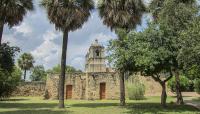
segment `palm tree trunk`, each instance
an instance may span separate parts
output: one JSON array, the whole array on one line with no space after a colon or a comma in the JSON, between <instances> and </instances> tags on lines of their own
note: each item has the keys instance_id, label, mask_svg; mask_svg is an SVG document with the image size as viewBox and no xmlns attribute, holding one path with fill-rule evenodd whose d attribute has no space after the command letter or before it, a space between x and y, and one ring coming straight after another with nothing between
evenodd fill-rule
<instances>
[{"instance_id":1,"label":"palm tree trunk","mask_svg":"<svg viewBox=\"0 0 200 114\"><path fill-rule=\"evenodd\" d=\"M124 72L122 71L120 71L120 106L125 106L125 89L124 76Z\"/></svg>"},{"instance_id":2,"label":"palm tree trunk","mask_svg":"<svg viewBox=\"0 0 200 114\"><path fill-rule=\"evenodd\" d=\"M3 33L4 23L0 22L0 46L2 42L2 37Z\"/></svg>"},{"instance_id":3,"label":"palm tree trunk","mask_svg":"<svg viewBox=\"0 0 200 114\"><path fill-rule=\"evenodd\" d=\"M166 101L167 97L166 88L166 83L164 82L161 83L162 88L161 101L161 105L164 107L166 107Z\"/></svg>"},{"instance_id":4,"label":"palm tree trunk","mask_svg":"<svg viewBox=\"0 0 200 114\"><path fill-rule=\"evenodd\" d=\"M61 74L59 78L59 108L63 108L65 107L64 104L64 93L65 79L65 75L66 61L67 50L68 40L68 31L64 31L63 36L63 41L62 50L61 65Z\"/></svg>"},{"instance_id":5,"label":"palm tree trunk","mask_svg":"<svg viewBox=\"0 0 200 114\"><path fill-rule=\"evenodd\" d=\"M26 72L27 70L25 68L24 73L24 82L26 79Z\"/></svg>"},{"instance_id":6,"label":"palm tree trunk","mask_svg":"<svg viewBox=\"0 0 200 114\"><path fill-rule=\"evenodd\" d=\"M182 95L180 86L180 82L179 71L178 69L175 69L174 74L175 72L175 76L176 88L177 100L177 104L180 105L184 104Z\"/></svg>"}]
</instances>

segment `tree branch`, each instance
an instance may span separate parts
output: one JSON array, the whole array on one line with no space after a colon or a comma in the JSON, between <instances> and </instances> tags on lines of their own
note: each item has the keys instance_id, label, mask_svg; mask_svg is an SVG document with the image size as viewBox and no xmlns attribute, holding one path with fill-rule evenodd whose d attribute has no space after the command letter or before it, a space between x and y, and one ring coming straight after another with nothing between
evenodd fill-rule
<instances>
[{"instance_id":1,"label":"tree branch","mask_svg":"<svg viewBox=\"0 0 200 114\"><path fill-rule=\"evenodd\" d=\"M160 83L162 86L163 81L161 80L159 75L157 73L156 76L152 75L152 78L156 81Z\"/></svg>"}]
</instances>

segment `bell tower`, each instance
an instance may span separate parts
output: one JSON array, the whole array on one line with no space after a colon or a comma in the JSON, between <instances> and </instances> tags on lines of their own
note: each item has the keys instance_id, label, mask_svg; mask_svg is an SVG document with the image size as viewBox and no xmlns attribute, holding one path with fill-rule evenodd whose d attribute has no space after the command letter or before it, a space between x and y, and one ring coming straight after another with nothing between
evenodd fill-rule
<instances>
[{"instance_id":1,"label":"bell tower","mask_svg":"<svg viewBox=\"0 0 200 114\"><path fill-rule=\"evenodd\" d=\"M99 44L98 40L96 39L94 43L93 42L89 49L89 51L86 56L86 61L85 70L87 73L98 72L106 72L106 68L105 59L104 51L105 51L103 46Z\"/></svg>"}]
</instances>

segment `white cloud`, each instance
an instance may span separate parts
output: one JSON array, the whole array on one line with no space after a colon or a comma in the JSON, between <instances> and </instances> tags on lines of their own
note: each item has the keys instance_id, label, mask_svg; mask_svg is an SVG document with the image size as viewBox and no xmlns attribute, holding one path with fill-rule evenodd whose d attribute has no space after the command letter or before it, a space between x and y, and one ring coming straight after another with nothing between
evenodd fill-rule
<instances>
[{"instance_id":1,"label":"white cloud","mask_svg":"<svg viewBox=\"0 0 200 114\"><path fill-rule=\"evenodd\" d=\"M43 36L42 40L43 39L44 40L42 44L32 51L30 52L32 53L34 57L37 61L38 64L42 64L47 68L48 68L52 65L49 64L54 63L51 61L57 60L60 55L60 48L61 50L60 46L53 42L55 41L52 41L58 38L60 38L61 34L57 32L51 31L47 31Z\"/></svg>"},{"instance_id":2,"label":"white cloud","mask_svg":"<svg viewBox=\"0 0 200 114\"><path fill-rule=\"evenodd\" d=\"M90 42L94 42L94 39L97 39L99 42L100 43L105 46L108 42L109 41L112 39L115 39L117 37L113 34L109 34L99 33L95 35L94 36L91 40Z\"/></svg>"},{"instance_id":3,"label":"white cloud","mask_svg":"<svg viewBox=\"0 0 200 114\"><path fill-rule=\"evenodd\" d=\"M27 36L31 34L33 31L31 26L27 23L23 22L21 25L13 27L13 29L14 29L16 33L21 33L24 35L22 36Z\"/></svg>"},{"instance_id":4,"label":"white cloud","mask_svg":"<svg viewBox=\"0 0 200 114\"><path fill-rule=\"evenodd\" d=\"M70 65L74 66L74 67L79 69L84 70L85 66L85 57L83 56L79 57L76 57L73 59L72 60L70 64Z\"/></svg>"}]
</instances>

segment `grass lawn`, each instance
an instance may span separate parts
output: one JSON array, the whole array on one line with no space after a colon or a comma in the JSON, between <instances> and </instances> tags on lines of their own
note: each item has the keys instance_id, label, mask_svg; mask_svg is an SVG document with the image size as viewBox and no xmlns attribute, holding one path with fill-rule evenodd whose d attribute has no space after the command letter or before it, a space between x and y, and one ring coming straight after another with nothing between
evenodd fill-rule
<instances>
[{"instance_id":1,"label":"grass lawn","mask_svg":"<svg viewBox=\"0 0 200 114\"><path fill-rule=\"evenodd\" d=\"M66 109L58 109L57 106L57 101L49 100L42 100L42 98L36 97L16 97L12 98L8 101L0 101L0 114L200 114L200 111L190 106L177 106L169 102L175 101L175 98L171 97L168 97L168 107L165 109L161 107L159 103L160 101L160 97L148 97L144 100L138 101L128 100L127 102L127 106L122 108L118 106L118 100L93 101L70 100L66 101Z\"/></svg>"}]
</instances>

